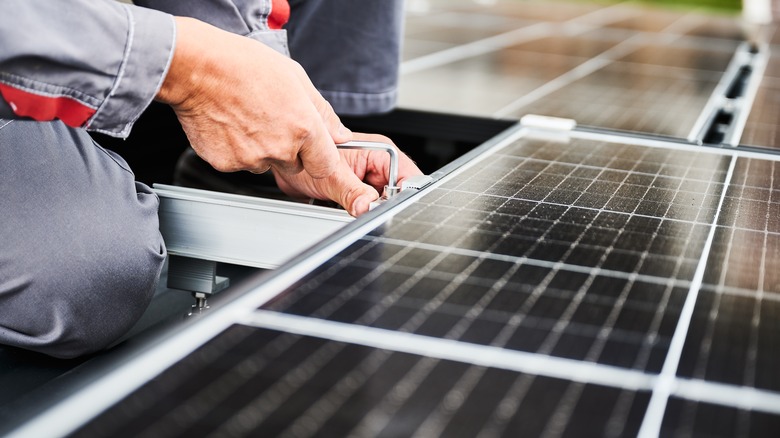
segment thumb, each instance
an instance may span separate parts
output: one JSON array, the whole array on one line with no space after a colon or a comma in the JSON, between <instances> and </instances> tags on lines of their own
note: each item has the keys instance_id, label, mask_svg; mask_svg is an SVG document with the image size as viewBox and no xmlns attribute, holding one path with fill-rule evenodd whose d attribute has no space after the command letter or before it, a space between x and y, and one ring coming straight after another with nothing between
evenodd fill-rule
<instances>
[{"instance_id":1,"label":"thumb","mask_svg":"<svg viewBox=\"0 0 780 438\"><path fill-rule=\"evenodd\" d=\"M324 181L325 185L323 188L328 197L334 201L339 203L351 215L356 217L369 211L369 204L379 198L379 193L372 187L363 183L355 174L348 165L342 161L335 172Z\"/></svg>"}]
</instances>

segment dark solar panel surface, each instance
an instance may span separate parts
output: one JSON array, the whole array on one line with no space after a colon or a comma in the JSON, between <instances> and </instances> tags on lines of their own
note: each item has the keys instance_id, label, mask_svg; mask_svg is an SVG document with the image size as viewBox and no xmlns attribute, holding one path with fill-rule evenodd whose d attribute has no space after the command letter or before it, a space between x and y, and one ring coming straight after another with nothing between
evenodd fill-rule
<instances>
[{"instance_id":1,"label":"dark solar panel surface","mask_svg":"<svg viewBox=\"0 0 780 438\"><path fill-rule=\"evenodd\" d=\"M732 183L729 187L715 237L701 295L697 304L680 367L680 374L684 376L776 391L780 391L780 377L776 372L780 366L780 358L776 353L780 331L780 274L777 269L780 259L780 192L775 177L780 175L777 163L758 160L740 159L737 164Z\"/></svg>"},{"instance_id":2,"label":"dark solar panel surface","mask_svg":"<svg viewBox=\"0 0 780 438\"><path fill-rule=\"evenodd\" d=\"M551 11L544 21L528 19L514 31L501 33L506 21L500 21L488 9L472 16L466 10L453 15L432 13L427 18L438 26L448 23L460 31L450 33L450 38L470 40L474 51L470 55L448 59L447 48L440 46L441 54L436 53L436 44L426 44L431 67L418 70L417 66L403 76L401 84L402 105L420 109L499 117L519 118L526 114L538 114L575 119L582 125L685 138L689 137L739 44L745 39L738 21L730 17L704 17L672 11L624 7L620 5L556 19ZM422 33L410 35L411 41L436 39L441 44L456 44L436 37L427 37ZM482 32L483 37L467 38L474 32ZM417 23L426 23L424 13ZM545 20L548 27L539 27ZM516 18L510 14L504 20Z\"/></svg>"},{"instance_id":3,"label":"dark solar panel surface","mask_svg":"<svg viewBox=\"0 0 780 438\"><path fill-rule=\"evenodd\" d=\"M718 437L774 437L780 428L780 416L774 416L759 412L673 398L669 402L666 416L662 427L661 436L668 437L686 437L695 436Z\"/></svg>"},{"instance_id":4,"label":"dark solar panel surface","mask_svg":"<svg viewBox=\"0 0 780 438\"><path fill-rule=\"evenodd\" d=\"M745 25L736 17L722 16L720 17L716 16L707 16L689 17L689 19L695 23L691 28L686 31L686 35L697 37L706 38L721 44L729 40L736 42L747 40L747 35L745 31Z\"/></svg>"},{"instance_id":5,"label":"dark solar panel surface","mask_svg":"<svg viewBox=\"0 0 780 438\"><path fill-rule=\"evenodd\" d=\"M682 302L697 265L722 187L725 159L715 156L585 141L566 144L530 140L517 143L431 192L378 230L304 280L300 289L281 298L270 308L298 314L532 352L656 372L660 371Z\"/></svg>"},{"instance_id":6,"label":"dark solar panel surface","mask_svg":"<svg viewBox=\"0 0 780 438\"><path fill-rule=\"evenodd\" d=\"M596 436L635 435L649 398L648 394L517 373L500 369L483 367L243 326L233 326L74 435L88 437L144 436L167 437L190 436L327 436L351 437L446 436L537 436L565 434ZM540 410L553 415L538 416ZM568 421L556 422L558 415Z\"/></svg>"},{"instance_id":7,"label":"dark solar panel surface","mask_svg":"<svg viewBox=\"0 0 780 438\"><path fill-rule=\"evenodd\" d=\"M612 63L553 92L541 99L513 110L508 115L518 117L527 114L536 114L576 119L580 124L629 131L644 132L684 138L689 135L721 77L721 72L703 69L679 68L670 68L648 62L634 62L652 49L644 49L635 56L626 58L627 62ZM654 48L651 60L663 57L664 48Z\"/></svg>"},{"instance_id":8,"label":"dark solar panel surface","mask_svg":"<svg viewBox=\"0 0 780 438\"><path fill-rule=\"evenodd\" d=\"M778 53L778 46L770 46L768 63L750 111L740 143L742 144L766 147L774 149L780 148L780 129L778 129L777 122L780 118L780 53Z\"/></svg>"}]
</instances>

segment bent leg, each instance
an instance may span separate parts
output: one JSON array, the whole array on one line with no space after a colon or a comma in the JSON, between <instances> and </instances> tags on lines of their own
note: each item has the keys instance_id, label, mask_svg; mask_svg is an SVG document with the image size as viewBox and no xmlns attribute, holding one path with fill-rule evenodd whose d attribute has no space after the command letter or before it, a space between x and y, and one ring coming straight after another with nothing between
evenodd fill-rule
<instances>
[{"instance_id":1,"label":"bent leg","mask_svg":"<svg viewBox=\"0 0 780 438\"><path fill-rule=\"evenodd\" d=\"M403 0L342 0L338 1L316 0L290 0L291 12L290 19L286 26L291 57L302 65L319 91L339 115L364 115L389 111L396 105L403 17Z\"/></svg>"},{"instance_id":2,"label":"bent leg","mask_svg":"<svg viewBox=\"0 0 780 438\"><path fill-rule=\"evenodd\" d=\"M69 128L58 122L47 123L0 120L0 239L4 249L0 253L0 344L11 345L60 357L73 357L105 348L131 328L145 310L154 293L165 256L164 244L159 233L157 214L158 200L148 187L135 183L134 176L122 159L96 145L84 131Z\"/></svg>"}]
</instances>

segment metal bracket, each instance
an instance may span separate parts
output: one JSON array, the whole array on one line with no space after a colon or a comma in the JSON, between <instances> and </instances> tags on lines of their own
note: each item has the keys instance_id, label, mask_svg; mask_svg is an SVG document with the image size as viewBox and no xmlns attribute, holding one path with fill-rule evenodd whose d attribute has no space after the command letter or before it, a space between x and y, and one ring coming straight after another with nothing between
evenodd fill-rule
<instances>
[{"instance_id":1,"label":"metal bracket","mask_svg":"<svg viewBox=\"0 0 780 438\"><path fill-rule=\"evenodd\" d=\"M168 278L167 284L169 288L182 289L196 293L213 294L218 292L229 286L229 278L217 276L216 271L217 262L215 261L194 258L175 255L169 255Z\"/></svg>"},{"instance_id":2,"label":"metal bracket","mask_svg":"<svg viewBox=\"0 0 780 438\"><path fill-rule=\"evenodd\" d=\"M218 262L262 268L275 268L353 220L350 216L341 210L282 201L248 197L173 186L155 185L155 192L160 198L159 218L161 231L169 253L168 278L168 287L192 292L197 302L189 315L199 314L209 306L205 298L229 286L229 279L215 275Z\"/></svg>"},{"instance_id":3,"label":"metal bracket","mask_svg":"<svg viewBox=\"0 0 780 438\"><path fill-rule=\"evenodd\" d=\"M192 305L188 316L199 315L209 308L207 300L208 296L223 290L229 286L229 278L217 276L215 271L218 262L175 255L169 255L167 284L169 288L191 291L196 303Z\"/></svg>"},{"instance_id":4,"label":"metal bracket","mask_svg":"<svg viewBox=\"0 0 780 438\"><path fill-rule=\"evenodd\" d=\"M719 144L731 146L737 146L739 142L751 108L769 59L769 49L764 45L752 45L744 42L736 51L734 56L715 89L690 134L687 140L699 144Z\"/></svg>"}]
</instances>

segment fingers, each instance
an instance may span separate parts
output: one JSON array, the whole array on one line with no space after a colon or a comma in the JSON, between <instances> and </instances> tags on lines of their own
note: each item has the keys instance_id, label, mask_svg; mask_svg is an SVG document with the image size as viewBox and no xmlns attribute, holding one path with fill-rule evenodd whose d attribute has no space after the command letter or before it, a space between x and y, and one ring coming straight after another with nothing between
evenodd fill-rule
<instances>
[{"instance_id":1,"label":"fingers","mask_svg":"<svg viewBox=\"0 0 780 438\"><path fill-rule=\"evenodd\" d=\"M389 183L390 163L390 156L387 152L381 151L362 151L356 150L346 151L342 150L342 155L353 170L362 180L376 188L379 192ZM408 178L413 176L422 175L421 171L411 159L396 147L390 139L384 136L376 134L354 133L352 137L356 140L378 142L389 144L395 147L398 157L398 184Z\"/></svg>"},{"instance_id":2,"label":"fingers","mask_svg":"<svg viewBox=\"0 0 780 438\"><path fill-rule=\"evenodd\" d=\"M305 143L300 149L299 156L305 170L315 179L327 177L334 171L340 158L335 144L350 141L353 134L343 125L331 106L318 92L307 78L305 83L310 86L309 95L322 123L318 126L314 136L309 138L310 142Z\"/></svg>"}]
</instances>

